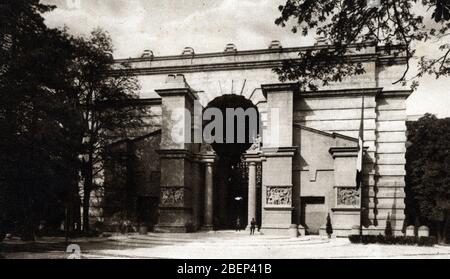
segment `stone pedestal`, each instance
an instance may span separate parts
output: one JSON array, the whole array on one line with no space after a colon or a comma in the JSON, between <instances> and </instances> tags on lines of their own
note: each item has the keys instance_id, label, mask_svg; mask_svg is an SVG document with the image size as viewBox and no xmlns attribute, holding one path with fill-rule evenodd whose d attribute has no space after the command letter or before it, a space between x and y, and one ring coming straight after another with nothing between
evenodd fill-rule
<instances>
[{"instance_id":1,"label":"stone pedestal","mask_svg":"<svg viewBox=\"0 0 450 279\"><path fill-rule=\"evenodd\" d=\"M418 237L429 237L429 228L426 226L420 226L418 229Z\"/></svg>"},{"instance_id":2,"label":"stone pedestal","mask_svg":"<svg viewBox=\"0 0 450 279\"><path fill-rule=\"evenodd\" d=\"M292 184L292 157L294 156L295 148L279 148L275 149L263 149L265 158L263 162L263 168L262 211L262 229L264 233L269 232L286 234L292 223L292 213L293 209L292 204L293 199Z\"/></svg>"},{"instance_id":3,"label":"stone pedestal","mask_svg":"<svg viewBox=\"0 0 450 279\"><path fill-rule=\"evenodd\" d=\"M158 224L155 228L156 231L171 232L187 232L193 229L192 202L192 179L190 178L191 168L193 163L192 152L193 146L191 138L191 122L193 111L195 96L182 75L169 75L164 88L156 91L162 97L162 138L159 152L161 160L161 182L159 208L159 217Z\"/></svg>"},{"instance_id":4,"label":"stone pedestal","mask_svg":"<svg viewBox=\"0 0 450 279\"><path fill-rule=\"evenodd\" d=\"M262 215L261 230L265 233L276 233L287 234L292 222L293 200L292 160L297 148L293 146L293 94L297 87L293 84L262 85L263 93L267 99L268 115L267 127L263 132L263 154L264 158L263 163Z\"/></svg>"},{"instance_id":5,"label":"stone pedestal","mask_svg":"<svg viewBox=\"0 0 450 279\"><path fill-rule=\"evenodd\" d=\"M415 227L411 225L406 228L406 233L404 234L408 237L414 237L415 235Z\"/></svg>"},{"instance_id":6,"label":"stone pedestal","mask_svg":"<svg viewBox=\"0 0 450 279\"><path fill-rule=\"evenodd\" d=\"M289 229L289 236L292 238L297 238L299 236L298 225L294 224L292 224Z\"/></svg>"}]
</instances>

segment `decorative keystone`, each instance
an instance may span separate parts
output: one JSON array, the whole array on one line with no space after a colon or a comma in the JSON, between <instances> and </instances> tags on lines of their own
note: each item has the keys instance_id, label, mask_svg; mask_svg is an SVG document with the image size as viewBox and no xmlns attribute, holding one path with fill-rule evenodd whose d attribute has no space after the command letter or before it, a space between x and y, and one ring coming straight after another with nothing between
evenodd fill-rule
<instances>
[{"instance_id":1,"label":"decorative keystone","mask_svg":"<svg viewBox=\"0 0 450 279\"><path fill-rule=\"evenodd\" d=\"M270 49L281 49L282 47L282 46L279 40L274 40L270 43L269 48Z\"/></svg>"},{"instance_id":2,"label":"decorative keystone","mask_svg":"<svg viewBox=\"0 0 450 279\"><path fill-rule=\"evenodd\" d=\"M191 47L185 47L182 53L182 55L194 55L195 53L193 48Z\"/></svg>"},{"instance_id":3,"label":"decorative keystone","mask_svg":"<svg viewBox=\"0 0 450 279\"><path fill-rule=\"evenodd\" d=\"M232 43L230 43L226 45L224 52L236 52L237 50L236 46Z\"/></svg>"}]
</instances>

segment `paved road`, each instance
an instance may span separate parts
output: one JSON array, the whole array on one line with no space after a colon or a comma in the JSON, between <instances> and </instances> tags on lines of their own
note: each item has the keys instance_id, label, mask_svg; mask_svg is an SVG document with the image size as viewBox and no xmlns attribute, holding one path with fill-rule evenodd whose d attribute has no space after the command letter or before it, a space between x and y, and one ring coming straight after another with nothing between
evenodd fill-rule
<instances>
[{"instance_id":1,"label":"paved road","mask_svg":"<svg viewBox=\"0 0 450 279\"><path fill-rule=\"evenodd\" d=\"M425 247L409 246L396 246L372 244L368 245L358 245L352 244L345 238L329 239L316 236L293 238L281 236L260 235L250 236L243 232L239 233L228 231L224 232L196 233L192 234L155 234L151 233L145 236L138 235L114 236L107 238L81 239L71 240L80 246L82 258L122 258L126 259L141 258L162 258L195 259L209 258L214 259L221 258L230 259L237 258L254 259L258 258L267 259L273 258L290 259L315 258L412 258L445 258L450 259L450 246ZM66 243L61 238L46 238L32 244L14 240L10 240L0 245L0 256L7 258L67 258Z\"/></svg>"}]
</instances>

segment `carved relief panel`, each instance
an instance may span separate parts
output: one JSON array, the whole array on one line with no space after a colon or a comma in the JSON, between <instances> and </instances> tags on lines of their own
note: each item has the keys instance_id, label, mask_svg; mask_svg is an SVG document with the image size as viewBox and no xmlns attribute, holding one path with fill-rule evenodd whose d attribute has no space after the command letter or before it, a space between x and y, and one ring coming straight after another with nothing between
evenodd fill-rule
<instances>
[{"instance_id":1,"label":"carved relief panel","mask_svg":"<svg viewBox=\"0 0 450 279\"><path fill-rule=\"evenodd\" d=\"M183 206L184 194L184 189L181 187L167 187L161 189L161 205L164 206L168 207Z\"/></svg>"},{"instance_id":2,"label":"carved relief panel","mask_svg":"<svg viewBox=\"0 0 450 279\"><path fill-rule=\"evenodd\" d=\"M358 189L357 191L355 187L337 187L336 190L336 206L339 207L359 207L360 205L360 192Z\"/></svg>"},{"instance_id":3,"label":"carved relief panel","mask_svg":"<svg viewBox=\"0 0 450 279\"><path fill-rule=\"evenodd\" d=\"M292 206L292 187L290 186L266 186L266 205L273 206Z\"/></svg>"}]
</instances>

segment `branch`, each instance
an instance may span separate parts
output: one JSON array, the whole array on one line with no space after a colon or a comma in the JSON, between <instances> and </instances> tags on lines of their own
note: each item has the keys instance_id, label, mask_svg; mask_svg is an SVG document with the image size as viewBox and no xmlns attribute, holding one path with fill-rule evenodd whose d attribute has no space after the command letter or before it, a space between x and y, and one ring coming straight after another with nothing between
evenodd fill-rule
<instances>
[{"instance_id":1,"label":"branch","mask_svg":"<svg viewBox=\"0 0 450 279\"><path fill-rule=\"evenodd\" d=\"M407 38L406 34L400 19L399 13L397 9L396 0L393 1L394 14L398 28L402 37L405 42L406 46L407 58L407 63L406 68L401 78L392 84L396 84L400 82L405 80L406 75L408 72L410 68L410 59L412 55L410 51L410 43Z\"/></svg>"}]
</instances>

